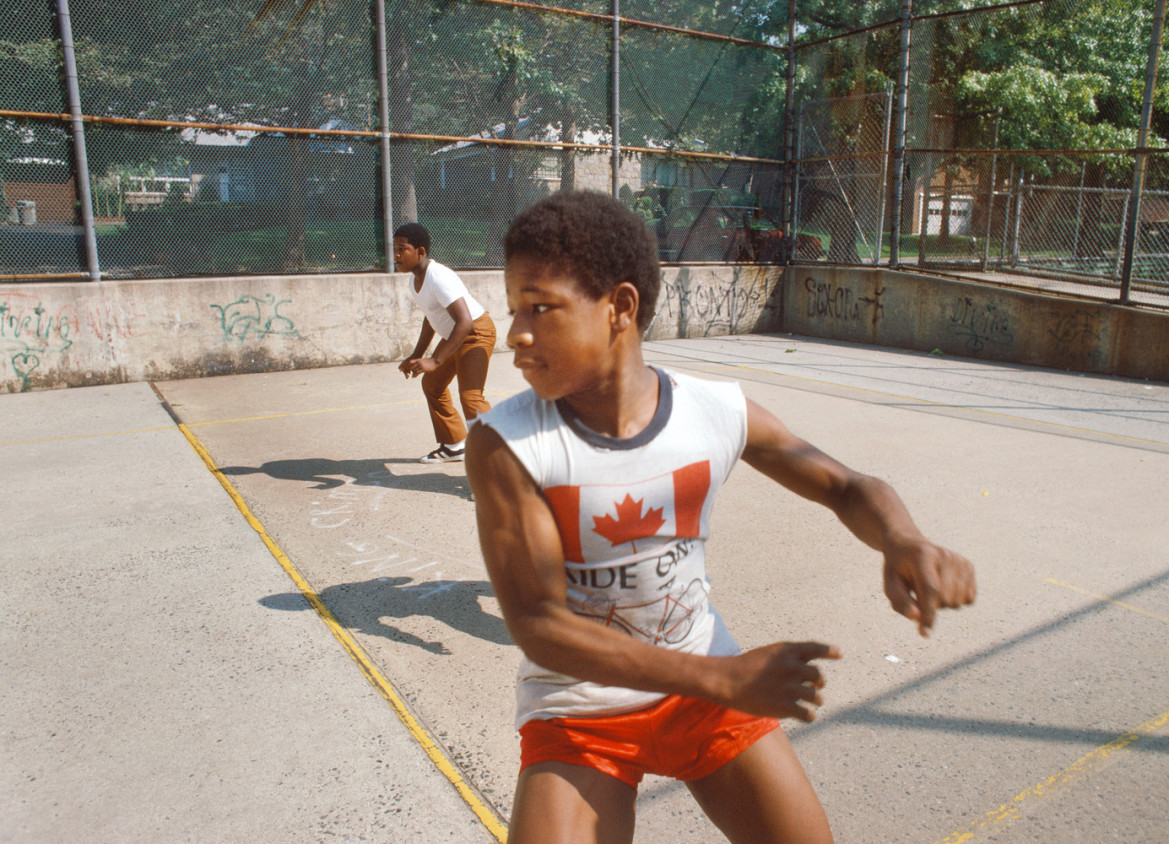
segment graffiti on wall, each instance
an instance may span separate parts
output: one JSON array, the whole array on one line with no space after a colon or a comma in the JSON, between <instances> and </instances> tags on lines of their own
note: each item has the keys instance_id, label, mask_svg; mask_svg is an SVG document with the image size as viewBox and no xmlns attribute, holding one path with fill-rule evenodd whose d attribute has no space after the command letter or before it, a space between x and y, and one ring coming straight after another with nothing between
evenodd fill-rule
<instances>
[{"instance_id":1,"label":"graffiti on wall","mask_svg":"<svg viewBox=\"0 0 1169 844\"><path fill-rule=\"evenodd\" d=\"M767 294L767 286L763 276L750 283L744 283L743 277L723 278L714 275L696 282L689 270L683 268L672 279L664 278L659 300L658 317L678 326L678 336L706 336L737 333L742 329L752 330L761 321L767 321L769 311L772 307Z\"/></svg>"},{"instance_id":2,"label":"graffiti on wall","mask_svg":"<svg viewBox=\"0 0 1169 844\"><path fill-rule=\"evenodd\" d=\"M4 292L0 297L0 375L4 375L9 368L20 380L23 388L30 387L34 373L45 369L49 361L61 355L83 337L105 342L116 338L125 339L134 336L136 322L145 317L136 304L129 305L103 300L94 301L81 299L60 307L55 311L39 298L16 292Z\"/></svg>"},{"instance_id":3,"label":"graffiti on wall","mask_svg":"<svg viewBox=\"0 0 1169 844\"><path fill-rule=\"evenodd\" d=\"M966 350L976 353L982 352L989 345L1006 347L1014 343L1010 314L993 301L981 304L968 297L960 296L953 303L948 316L950 321L948 329L963 339Z\"/></svg>"},{"instance_id":4,"label":"graffiti on wall","mask_svg":"<svg viewBox=\"0 0 1169 844\"><path fill-rule=\"evenodd\" d=\"M33 373L45 358L62 353L72 345L73 322L58 315L51 315L39 300L31 308L25 303L6 298L0 301L0 351L6 367L10 367L26 388L29 384Z\"/></svg>"},{"instance_id":5,"label":"graffiti on wall","mask_svg":"<svg viewBox=\"0 0 1169 844\"><path fill-rule=\"evenodd\" d=\"M858 296L854 290L828 281L821 281L809 276L804 280L804 287L807 294L807 316L847 322L871 318L874 322L883 313L884 307L880 300L885 290L877 284L871 296Z\"/></svg>"},{"instance_id":6,"label":"graffiti on wall","mask_svg":"<svg viewBox=\"0 0 1169 844\"><path fill-rule=\"evenodd\" d=\"M1072 313L1052 313L1053 326L1047 329L1049 335L1055 340L1057 352L1061 357L1070 358L1078 357L1086 353L1091 357L1097 350L1097 345L1103 340L1099 324L1099 315L1093 311L1080 310Z\"/></svg>"},{"instance_id":7,"label":"graffiti on wall","mask_svg":"<svg viewBox=\"0 0 1169 844\"><path fill-rule=\"evenodd\" d=\"M291 302L290 298L277 300L274 293L268 293L261 297L245 294L227 305L210 304L211 308L219 311L221 329L226 340L242 341L249 336L261 339L274 335L300 338L292 320L280 314L279 309L281 305Z\"/></svg>"}]
</instances>

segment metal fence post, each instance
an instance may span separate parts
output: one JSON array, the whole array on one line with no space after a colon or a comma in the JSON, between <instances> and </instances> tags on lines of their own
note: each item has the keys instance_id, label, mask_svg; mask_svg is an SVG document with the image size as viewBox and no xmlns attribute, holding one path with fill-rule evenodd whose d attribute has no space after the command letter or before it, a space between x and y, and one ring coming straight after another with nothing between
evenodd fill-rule
<instances>
[{"instance_id":1,"label":"metal fence post","mask_svg":"<svg viewBox=\"0 0 1169 844\"><path fill-rule=\"evenodd\" d=\"M387 42L385 0L375 0L377 68L379 91L380 153L382 160L382 172L381 185L383 204L383 225L385 230L383 263L388 273L393 271L393 230L392 169L391 164Z\"/></svg>"},{"instance_id":2,"label":"metal fence post","mask_svg":"<svg viewBox=\"0 0 1169 844\"><path fill-rule=\"evenodd\" d=\"M612 0L612 46L611 50L612 68L611 76L612 122L612 179L611 190L614 197L619 196L620 161L620 4L620 0Z\"/></svg>"},{"instance_id":3,"label":"metal fence post","mask_svg":"<svg viewBox=\"0 0 1169 844\"><path fill-rule=\"evenodd\" d=\"M1015 199L1015 210L1014 225L1012 231L1012 239L1010 264L1013 268L1018 264L1020 256L1021 221L1023 210L1023 200L1025 172L1020 168Z\"/></svg>"},{"instance_id":4,"label":"metal fence post","mask_svg":"<svg viewBox=\"0 0 1169 844\"><path fill-rule=\"evenodd\" d=\"M797 248L799 219L800 191L798 167L793 167L792 180L792 200L793 240L789 248L793 260L798 252ZM797 162L801 159L803 149L802 144L802 135L804 116L804 102L797 107L796 118L796 124L799 128L795 132L793 147L794 156Z\"/></svg>"},{"instance_id":5,"label":"metal fence post","mask_svg":"<svg viewBox=\"0 0 1169 844\"><path fill-rule=\"evenodd\" d=\"M1004 200L1003 230L1000 245L1000 251L999 260L1000 264L1006 263L1007 259L1008 234L1013 208L1012 200L1015 182L1015 164L1012 160L1010 174L1007 183L1007 189Z\"/></svg>"},{"instance_id":6,"label":"metal fence post","mask_svg":"<svg viewBox=\"0 0 1169 844\"><path fill-rule=\"evenodd\" d=\"M65 67L66 83L76 166L76 180L83 226L89 275L92 280L100 280L101 274L96 241L96 232L88 166L74 46L68 0L57 0L57 7Z\"/></svg>"},{"instance_id":7,"label":"metal fence post","mask_svg":"<svg viewBox=\"0 0 1169 844\"><path fill-rule=\"evenodd\" d=\"M1147 153L1146 149L1152 110L1152 102L1156 80L1164 22L1166 0L1156 0L1152 32L1150 40L1143 101L1137 140L1132 187L1128 203L1119 303L1126 305L1129 301L1134 258L1140 230L1140 211L1145 182Z\"/></svg>"},{"instance_id":8,"label":"metal fence post","mask_svg":"<svg viewBox=\"0 0 1169 844\"><path fill-rule=\"evenodd\" d=\"M794 173L795 161L794 153L795 133L795 95L796 57L795 42L798 24L797 0L789 0L788 23L787 61L785 91L784 138L783 203L781 229L785 246L784 263L790 263L795 256L794 242L796 221L795 214L795 205L796 199Z\"/></svg>"},{"instance_id":9,"label":"metal fence post","mask_svg":"<svg viewBox=\"0 0 1169 844\"><path fill-rule=\"evenodd\" d=\"M1078 260L1080 256L1080 251L1079 242L1081 230L1083 223L1083 200L1086 176L1086 162L1082 162L1081 167L1081 177L1077 196L1076 217L1072 249L1072 256L1074 260Z\"/></svg>"},{"instance_id":10,"label":"metal fence post","mask_svg":"<svg viewBox=\"0 0 1169 844\"><path fill-rule=\"evenodd\" d=\"M910 53L912 26L912 0L903 0L902 5L900 39L900 65L897 83L897 101L895 127L896 136L894 147L894 172L893 217L890 235L891 239L889 267L898 267L900 260L900 241L902 229L902 210L906 149L906 134Z\"/></svg>"},{"instance_id":11,"label":"metal fence post","mask_svg":"<svg viewBox=\"0 0 1169 844\"><path fill-rule=\"evenodd\" d=\"M985 234L982 255L983 270L988 266L993 214L995 204L997 173L997 156L1001 119L1001 110L995 121L994 148L991 159L988 198L988 206L986 214L986 221ZM1008 213L1004 208L1004 214Z\"/></svg>"},{"instance_id":12,"label":"metal fence post","mask_svg":"<svg viewBox=\"0 0 1169 844\"><path fill-rule=\"evenodd\" d=\"M874 266L879 265L882 250L888 191L889 151L889 143L891 139L891 126L893 106L893 89L889 86L886 91L885 104L885 121L882 145L883 153L881 160L881 175L879 191L878 210L876 217L876 231L874 239L874 250L872 260Z\"/></svg>"}]
</instances>

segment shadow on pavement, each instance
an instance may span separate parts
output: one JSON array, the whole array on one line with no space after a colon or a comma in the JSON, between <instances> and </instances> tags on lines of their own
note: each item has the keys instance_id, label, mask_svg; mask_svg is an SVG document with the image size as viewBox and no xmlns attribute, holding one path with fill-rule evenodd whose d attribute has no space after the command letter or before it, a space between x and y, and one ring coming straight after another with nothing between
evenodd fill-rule
<instances>
[{"instance_id":1,"label":"shadow on pavement","mask_svg":"<svg viewBox=\"0 0 1169 844\"><path fill-rule=\"evenodd\" d=\"M275 479L308 482L316 489L325 490L336 488L351 482L360 486L370 486L453 495L457 497L469 498L470 490L465 477L448 475L442 472L424 469L414 460L403 460L394 458L380 459L337 460L325 458L305 458L265 462L257 467L240 466L220 467L223 475L234 476L265 474ZM420 473L394 474L386 464L407 464L419 466Z\"/></svg>"},{"instance_id":2,"label":"shadow on pavement","mask_svg":"<svg viewBox=\"0 0 1169 844\"><path fill-rule=\"evenodd\" d=\"M483 610L478 598L492 595L490 585L484 581L444 580L414 583L407 577L386 577L328 587L319 593L321 600L344 626L356 632L383 637L438 654L450 654L442 641L428 641L388 623L384 619L404 619L427 615L455 630L491 643L509 645L511 640L502 619ZM310 604L300 592L273 594L260 599L258 603L270 609L285 611L309 610Z\"/></svg>"}]
</instances>

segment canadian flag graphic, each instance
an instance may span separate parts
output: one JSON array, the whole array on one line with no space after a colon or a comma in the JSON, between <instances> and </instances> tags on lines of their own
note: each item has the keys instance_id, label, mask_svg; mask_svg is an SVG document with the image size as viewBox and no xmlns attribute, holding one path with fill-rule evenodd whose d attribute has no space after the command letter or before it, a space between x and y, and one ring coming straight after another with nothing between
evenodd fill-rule
<instances>
[{"instance_id":1,"label":"canadian flag graphic","mask_svg":"<svg viewBox=\"0 0 1169 844\"><path fill-rule=\"evenodd\" d=\"M631 483L608 485L562 486L546 488L545 493L558 525L566 558L572 563L616 558L615 548L622 548L623 554L635 554L657 544L649 541L642 549L638 541L658 537L700 537L702 512L710 487L710 463L704 460L685 466L670 473Z\"/></svg>"}]
</instances>

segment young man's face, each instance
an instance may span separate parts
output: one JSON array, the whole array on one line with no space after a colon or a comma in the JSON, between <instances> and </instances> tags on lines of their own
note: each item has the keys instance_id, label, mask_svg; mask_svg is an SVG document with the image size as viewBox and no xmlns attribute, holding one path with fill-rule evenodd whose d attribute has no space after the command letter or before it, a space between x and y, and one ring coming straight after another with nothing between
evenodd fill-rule
<instances>
[{"instance_id":1,"label":"young man's face","mask_svg":"<svg viewBox=\"0 0 1169 844\"><path fill-rule=\"evenodd\" d=\"M514 363L537 394L543 399L554 400L591 388L604 376L612 332L612 304L609 295L597 300L592 299L571 276L550 272L542 262L520 255L508 261L505 268L508 307L514 317L506 341L515 354Z\"/></svg>"},{"instance_id":2,"label":"young man's face","mask_svg":"<svg viewBox=\"0 0 1169 844\"><path fill-rule=\"evenodd\" d=\"M422 263L426 253L425 248L415 247L405 237L395 236L393 240L393 258L396 272L411 272Z\"/></svg>"}]
</instances>

